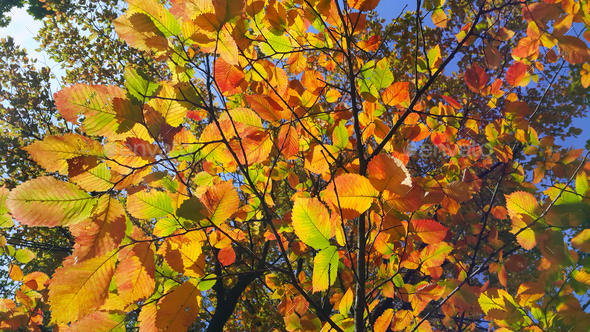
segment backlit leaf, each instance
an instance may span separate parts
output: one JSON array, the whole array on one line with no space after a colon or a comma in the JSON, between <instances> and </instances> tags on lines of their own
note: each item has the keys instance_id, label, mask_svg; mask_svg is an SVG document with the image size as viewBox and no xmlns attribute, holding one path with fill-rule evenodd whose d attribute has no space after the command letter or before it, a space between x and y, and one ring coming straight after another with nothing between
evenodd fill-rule
<instances>
[{"instance_id":1,"label":"backlit leaf","mask_svg":"<svg viewBox=\"0 0 590 332\"><path fill-rule=\"evenodd\" d=\"M399 159L389 155L380 154L380 155L374 157L368 165L369 179L374 188L379 191L387 190L400 195L406 195L412 187L412 183L409 171Z\"/></svg>"},{"instance_id":2,"label":"backlit leaf","mask_svg":"<svg viewBox=\"0 0 590 332\"><path fill-rule=\"evenodd\" d=\"M585 229L572 238L571 243L574 248L577 248L585 252L590 252L590 229Z\"/></svg>"},{"instance_id":3,"label":"backlit leaf","mask_svg":"<svg viewBox=\"0 0 590 332\"><path fill-rule=\"evenodd\" d=\"M51 177L41 177L22 184L10 192L7 204L15 219L24 225L53 227L57 226L72 225L82 221L89 217L97 201L96 197L93 197L81 190L74 184L63 182Z\"/></svg>"},{"instance_id":4,"label":"backlit leaf","mask_svg":"<svg viewBox=\"0 0 590 332\"><path fill-rule=\"evenodd\" d=\"M516 62L509 68L506 74L506 82L511 85L514 86L519 86L525 77L527 73L527 67L525 63L521 62Z\"/></svg>"},{"instance_id":5,"label":"backlit leaf","mask_svg":"<svg viewBox=\"0 0 590 332\"><path fill-rule=\"evenodd\" d=\"M76 157L85 156L104 157L104 149L99 142L77 134L66 134L62 136L47 136L41 141L37 141L30 145L24 148L31 156L35 161L49 172L58 172L64 175L68 174L68 160Z\"/></svg>"},{"instance_id":6,"label":"backlit leaf","mask_svg":"<svg viewBox=\"0 0 590 332\"><path fill-rule=\"evenodd\" d=\"M466 83L470 90L476 93L481 92L486 85L488 80L488 76L484 69L476 65L474 65L465 71L464 78Z\"/></svg>"},{"instance_id":7,"label":"backlit leaf","mask_svg":"<svg viewBox=\"0 0 590 332\"><path fill-rule=\"evenodd\" d=\"M336 178L328 187L324 192L324 199L329 202L337 211L341 208L342 209L352 210L361 213L365 212L371 205L373 201L379 194L375 189L367 178L356 174L343 174Z\"/></svg>"},{"instance_id":8,"label":"backlit leaf","mask_svg":"<svg viewBox=\"0 0 590 332\"><path fill-rule=\"evenodd\" d=\"M394 309L386 309L381 316L379 316L375 322L374 329L375 332L386 332L389 328L393 319L394 315Z\"/></svg>"},{"instance_id":9,"label":"backlit leaf","mask_svg":"<svg viewBox=\"0 0 590 332\"><path fill-rule=\"evenodd\" d=\"M329 215L325 206L318 200L314 198L300 198L295 200L292 214L293 226L296 235L306 244L318 250L326 248L330 245L329 239L331 238L331 225Z\"/></svg>"},{"instance_id":10,"label":"backlit leaf","mask_svg":"<svg viewBox=\"0 0 590 332\"><path fill-rule=\"evenodd\" d=\"M153 191L141 191L129 196L127 203L127 209L131 215L137 218L142 219L160 218L173 213L172 204L172 200L168 194L164 192L152 190Z\"/></svg>"},{"instance_id":11,"label":"backlit leaf","mask_svg":"<svg viewBox=\"0 0 590 332\"><path fill-rule=\"evenodd\" d=\"M125 250L115 272L114 278L119 295L125 303L130 303L147 298L153 293L155 286L155 269L154 252L150 247L150 243L145 242L136 244L130 250Z\"/></svg>"},{"instance_id":12,"label":"backlit leaf","mask_svg":"<svg viewBox=\"0 0 590 332\"><path fill-rule=\"evenodd\" d=\"M113 251L103 256L97 257L69 267L64 267L57 269L51 280L49 288L50 306L52 313L52 321L56 323L65 323L77 320L93 313L104 303L108 296L108 288L114 273L117 252Z\"/></svg>"},{"instance_id":13,"label":"backlit leaf","mask_svg":"<svg viewBox=\"0 0 590 332\"><path fill-rule=\"evenodd\" d=\"M125 324L124 324L126 315L121 311L115 311L111 312L105 311L98 311L72 324L64 330L67 332L84 332L88 331L101 332L125 332Z\"/></svg>"},{"instance_id":14,"label":"backlit leaf","mask_svg":"<svg viewBox=\"0 0 590 332\"><path fill-rule=\"evenodd\" d=\"M525 214L533 218L537 218L540 214L540 207L538 203L536 198L531 194L523 191L518 191L506 196L507 207L509 214L513 215L516 214Z\"/></svg>"},{"instance_id":15,"label":"backlit leaf","mask_svg":"<svg viewBox=\"0 0 590 332\"><path fill-rule=\"evenodd\" d=\"M340 301L339 307L338 309L340 313L346 317L350 314L349 313L351 307L353 303L354 298L353 289L349 288Z\"/></svg>"},{"instance_id":16,"label":"backlit leaf","mask_svg":"<svg viewBox=\"0 0 590 332\"><path fill-rule=\"evenodd\" d=\"M80 262L84 260L104 255L118 247L122 240L125 234L126 224L126 213L121 203L115 198L106 195L99 198L97 205L89 219L75 225L71 226L70 231L76 238L76 242L72 255L67 259L72 262Z\"/></svg>"},{"instance_id":17,"label":"backlit leaf","mask_svg":"<svg viewBox=\"0 0 590 332\"><path fill-rule=\"evenodd\" d=\"M201 290L190 280L184 283L162 298L159 303L159 307L156 314L156 325L160 330L173 331L187 331L188 327L193 324L198 315L200 308Z\"/></svg>"},{"instance_id":18,"label":"backlit leaf","mask_svg":"<svg viewBox=\"0 0 590 332\"><path fill-rule=\"evenodd\" d=\"M313 260L313 292L317 292L326 290L335 282L338 271L339 254L336 246L330 246L320 250Z\"/></svg>"},{"instance_id":19,"label":"backlit leaf","mask_svg":"<svg viewBox=\"0 0 590 332\"><path fill-rule=\"evenodd\" d=\"M422 242L430 244L435 244L441 242L445 237L449 228L442 225L436 221L431 219L424 219L420 220L412 220L410 223L410 231L414 232Z\"/></svg>"},{"instance_id":20,"label":"backlit leaf","mask_svg":"<svg viewBox=\"0 0 590 332\"><path fill-rule=\"evenodd\" d=\"M202 197L202 201L209 213L209 218L213 223L217 225L227 220L238 208L240 204L238 194L233 186L232 182L224 182L209 188Z\"/></svg>"}]
</instances>

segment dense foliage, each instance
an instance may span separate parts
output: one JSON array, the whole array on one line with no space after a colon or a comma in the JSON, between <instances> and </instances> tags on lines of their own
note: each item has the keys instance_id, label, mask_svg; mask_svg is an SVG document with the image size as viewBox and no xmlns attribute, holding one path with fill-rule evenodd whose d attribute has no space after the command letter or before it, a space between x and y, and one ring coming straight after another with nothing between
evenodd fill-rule
<instances>
[{"instance_id":1,"label":"dense foliage","mask_svg":"<svg viewBox=\"0 0 590 332\"><path fill-rule=\"evenodd\" d=\"M372 331L588 331L590 280L589 155L582 149L561 148L554 140L580 134L571 121L585 115L590 77L589 33L590 3L582 1L418 1L416 11L403 12L388 25L374 12L379 0L198 0L184 1L128 0L124 13L116 1L62 8L46 20L39 38L55 59L69 67L65 86L51 99L47 93L48 70L37 70L11 40L5 40L1 51L22 74L0 71L4 87L2 113L13 115L4 123L2 167L9 177L0 191L0 245L14 287L0 302L0 326L3 330L106 331ZM63 261L44 257L61 248Z\"/></svg>"}]
</instances>

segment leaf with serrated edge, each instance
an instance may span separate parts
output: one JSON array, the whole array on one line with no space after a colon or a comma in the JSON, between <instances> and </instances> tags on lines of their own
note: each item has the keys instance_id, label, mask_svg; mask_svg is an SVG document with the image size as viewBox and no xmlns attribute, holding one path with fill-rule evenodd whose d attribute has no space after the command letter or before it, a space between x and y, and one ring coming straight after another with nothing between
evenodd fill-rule
<instances>
[{"instance_id":1,"label":"leaf with serrated edge","mask_svg":"<svg viewBox=\"0 0 590 332\"><path fill-rule=\"evenodd\" d=\"M172 199L167 193L153 190L149 192L142 191L129 196L127 203L127 208L130 214L136 218L143 219L159 218L173 213L172 203Z\"/></svg>"},{"instance_id":2,"label":"leaf with serrated edge","mask_svg":"<svg viewBox=\"0 0 590 332\"><path fill-rule=\"evenodd\" d=\"M328 247L330 244L329 240L331 236L331 227L330 218L327 209L320 201L315 198L298 198L295 202L292 213L293 227L297 236L306 244L318 250Z\"/></svg>"},{"instance_id":3,"label":"leaf with serrated edge","mask_svg":"<svg viewBox=\"0 0 590 332\"><path fill-rule=\"evenodd\" d=\"M375 322L374 329L375 332L386 332L389 328L391 324L392 320L394 316L394 310L392 309L386 309L381 316L379 316Z\"/></svg>"},{"instance_id":4,"label":"leaf with serrated edge","mask_svg":"<svg viewBox=\"0 0 590 332\"><path fill-rule=\"evenodd\" d=\"M30 226L45 226L50 227L72 225L80 222L89 217L96 203L97 198L91 196L87 193L81 190L74 184L63 182L51 177L41 177L22 184L10 192L7 205L12 213L14 218L22 224Z\"/></svg>"},{"instance_id":5,"label":"leaf with serrated edge","mask_svg":"<svg viewBox=\"0 0 590 332\"><path fill-rule=\"evenodd\" d=\"M153 293L155 286L155 267L154 252L150 247L150 243L145 242L134 245L131 249L122 252L122 257L117 267L114 278L119 295L125 303L130 303L147 298Z\"/></svg>"},{"instance_id":6,"label":"leaf with serrated edge","mask_svg":"<svg viewBox=\"0 0 590 332\"><path fill-rule=\"evenodd\" d=\"M209 188L207 190L201 199L202 203L206 206L209 213L209 217L212 222L217 225L227 220L238 209L240 204L238 194L233 186L232 182L225 182Z\"/></svg>"},{"instance_id":7,"label":"leaf with serrated edge","mask_svg":"<svg viewBox=\"0 0 590 332\"><path fill-rule=\"evenodd\" d=\"M431 219L423 219L421 220L412 220L410 223L410 231L413 231L419 238L423 243L433 244L441 242L445 237L449 229L436 221Z\"/></svg>"},{"instance_id":8,"label":"leaf with serrated edge","mask_svg":"<svg viewBox=\"0 0 590 332\"><path fill-rule=\"evenodd\" d=\"M74 321L93 313L97 309L105 302L108 296L108 290L112 277L114 273L117 251L113 251L105 255L88 260L70 267L64 267L57 269L52 278L49 288L49 302L52 315L52 321L56 323L66 323Z\"/></svg>"},{"instance_id":9,"label":"leaf with serrated edge","mask_svg":"<svg viewBox=\"0 0 590 332\"><path fill-rule=\"evenodd\" d=\"M156 314L156 326L161 330L180 332L186 331L189 326L193 324L194 320L197 318L200 307L201 292L193 282L190 280L184 283L162 298L159 304L159 308Z\"/></svg>"},{"instance_id":10,"label":"leaf with serrated edge","mask_svg":"<svg viewBox=\"0 0 590 332\"><path fill-rule=\"evenodd\" d=\"M319 251L319 252L314 259L313 276L312 282L313 286L313 292L317 292L326 290L335 282L338 269L339 256L337 248L334 246L330 246Z\"/></svg>"},{"instance_id":11,"label":"leaf with serrated edge","mask_svg":"<svg viewBox=\"0 0 590 332\"><path fill-rule=\"evenodd\" d=\"M353 210L359 213L363 213L370 207L373 202L374 198L378 197L379 193L372 185L369 179L358 174L344 174L337 177L328 187L323 193L324 195L324 199L327 201L338 211L339 208Z\"/></svg>"}]
</instances>

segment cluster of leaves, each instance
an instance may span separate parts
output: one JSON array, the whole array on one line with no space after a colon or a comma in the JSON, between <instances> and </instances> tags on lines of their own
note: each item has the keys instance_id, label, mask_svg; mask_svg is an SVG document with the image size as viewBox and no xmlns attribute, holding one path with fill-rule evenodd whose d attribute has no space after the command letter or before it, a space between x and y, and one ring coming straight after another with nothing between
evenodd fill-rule
<instances>
[{"instance_id":1,"label":"cluster of leaves","mask_svg":"<svg viewBox=\"0 0 590 332\"><path fill-rule=\"evenodd\" d=\"M45 1L39 0L4 0L0 5L0 27L7 27L11 22L11 18L9 14L13 8L22 8L27 5L27 12L33 17L38 20L42 19L46 16L52 13L52 11L46 8ZM70 1L62 1L65 3Z\"/></svg>"},{"instance_id":2,"label":"cluster of leaves","mask_svg":"<svg viewBox=\"0 0 590 332\"><path fill-rule=\"evenodd\" d=\"M77 131L46 135L23 148L47 174L0 191L1 222L35 227L67 228L75 239L74 250L52 274L23 271L16 265L35 258L31 250L16 250L0 237L4 255L11 258L10 277L20 285L13 297L0 300L1 329L52 327L69 331L138 329L142 331L272 331L474 331L493 328L499 331L588 331L581 296L590 292L589 166L582 150L560 149L553 137L575 135L579 130L567 128L573 118L584 113L586 74L579 69L590 61L587 42L569 32L574 25L590 25L588 1L504 2L426 1L418 12L408 12L387 26L372 13L379 0L212 0L159 2L130 0L126 12L113 21L118 36L158 68L145 70L128 60L118 76L85 72L102 84L75 84L55 94L55 107ZM431 153L408 154L411 145L430 148ZM551 182L544 192L535 185L544 179ZM458 73L448 73L451 61L458 63ZM434 27L424 26L427 11Z\"/></svg>"}]
</instances>

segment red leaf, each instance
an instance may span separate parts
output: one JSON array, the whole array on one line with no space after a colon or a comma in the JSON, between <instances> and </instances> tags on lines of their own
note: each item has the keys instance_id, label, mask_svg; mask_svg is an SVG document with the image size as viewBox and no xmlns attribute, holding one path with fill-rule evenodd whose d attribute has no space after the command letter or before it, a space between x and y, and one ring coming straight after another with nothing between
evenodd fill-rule
<instances>
[{"instance_id":1,"label":"red leaf","mask_svg":"<svg viewBox=\"0 0 590 332\"><path fill-rule=\"evenodd\" d=\"M452 97L448 96L441 95L442 98L446 100L449 105L456 109L461 109L462 107L460 103Z\"/></svg>"},{"instance_id":2,"label":"red leaf","mask_svg":"<svg viewBox=\"0 0 590 332\"><path fill-rule=\"evenodd\" d=\"M474 65L465 71L464 77L465 81L468 86L473 92L477 93L481 92L487 83L488 79L488 76L484 69L483 69L477 65Z\"/></svg>"},{"instance_id":3,"label":"red leaf","mask_svg":"<svg viewBox=\"0 0 590 332\"><path fill-rule=\"evenodd\" d=\"M510 255L506 261L505 265L507 269L513 272L520 272L524 271L527 267L527 265L528 265L526 261L522 256L517 254L512 254L514 255Z\"/></svg>"}]
</instances>

